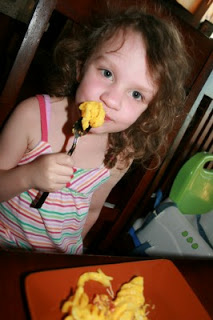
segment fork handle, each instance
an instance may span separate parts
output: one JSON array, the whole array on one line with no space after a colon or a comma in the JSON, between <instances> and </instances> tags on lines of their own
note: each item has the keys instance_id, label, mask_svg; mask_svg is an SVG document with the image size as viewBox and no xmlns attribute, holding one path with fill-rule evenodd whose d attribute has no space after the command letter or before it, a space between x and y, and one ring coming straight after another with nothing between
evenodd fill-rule
<instances>
[{"instance_id":1,"label":"fork handle","mask_svg":"<svg viewBox=\"0 0 213 320\"><path fill-rule=\"evenodd\" d=\"M49 194L49 192L43 192L39 199L37 199L33 202L31 206L34 208L38 208L37 209L41 208L46 199ZM67 154L70 156L72 155L76 147L77 143L79 137L76 137L75 135L74 139L71 149L69 150Z\"/></svg>"},{"instance_id":2,"label":"fork handle","mask_svg":"<svg viewBox=\"0 0 213 320\"><path fill-rule=\"evenodd\" d=\"M49 194L49 192L43 192L39 199L37 201L33 202L31 206L34 208L41 208L46 199Z\"/></svg>"}]
</instances>

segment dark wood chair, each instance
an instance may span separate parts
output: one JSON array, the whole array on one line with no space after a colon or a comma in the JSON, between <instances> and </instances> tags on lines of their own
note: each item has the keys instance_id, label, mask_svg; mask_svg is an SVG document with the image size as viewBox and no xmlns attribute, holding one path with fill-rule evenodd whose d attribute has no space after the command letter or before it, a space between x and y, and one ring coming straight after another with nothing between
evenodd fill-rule
<instances>
[{"instance_id":1,"label":"dark wood chair","mask_svg":"<svg viewBox=\"0 0 213 320\"><path fill-rule=\"evenodd\" d=\"M17 54L5 84L1 93L0 100L0 125L2 124L7 116L13 108L16 102L18 95L27 73L30 65L33 59L41 38L46 29L51 15L56 5L57 0L51 0L47 1L43 0L39 0L37 4L29 24L27 30Z\"/></svg>"},{"instance_id":2,"label":"dark wood chair","mask_svg":"<svg viewBox=\"0 0 213 320\"><path fill-rule=\"evenodd\" d=\"M0 95L0 127L14 107L27 74L32 61L33 61L36 51L39 46L40 41L48 26L51 17L54 10L56 10L68 18L72 19L76 22L81 22L87 17L92 9L95 5L95 0L81 0L77 1L67 0L38 0L30 21L27 27L27 29L7 78Z\"/></svg>"}]
</instances>

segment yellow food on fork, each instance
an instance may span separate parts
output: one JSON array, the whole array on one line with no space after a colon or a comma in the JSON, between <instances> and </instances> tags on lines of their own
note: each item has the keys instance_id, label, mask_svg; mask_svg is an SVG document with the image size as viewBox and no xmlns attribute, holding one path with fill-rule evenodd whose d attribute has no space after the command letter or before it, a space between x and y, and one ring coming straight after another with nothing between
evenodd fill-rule
<instances>
[{"instance_id":1,"label":"yellow food on fork","mask_svg":"<svg viewBox=\"0 0 213 320\"><path fill-rule=\"evenodd\" d=\"M100 126L104 123L105 113L103 106L101 102L91 101L87 101L78 106L82 113L82 124L83 130L86 130L89 126L95 128Z\"/></svg>"}]
</instances>

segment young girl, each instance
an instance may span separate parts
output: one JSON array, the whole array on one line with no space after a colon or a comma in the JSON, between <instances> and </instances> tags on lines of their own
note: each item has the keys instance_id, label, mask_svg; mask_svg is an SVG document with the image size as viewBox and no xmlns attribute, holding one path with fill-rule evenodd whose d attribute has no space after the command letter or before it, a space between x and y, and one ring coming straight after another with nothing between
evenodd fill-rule
<instances>
[{"instance_id":1,"label":"young girl","mask_svg":"<svg viewBox=\"0 0 213 320\"><path fill-rule=\"evenodd\" d=\"M30 98L20 104L15 110L5 126L0 138L0 246L4 248L15 247L48 252L82 253L82 240L97 219L104 203L111 190L126 172L134 159L141 159L143 164L152 156L157 155L161 145L165 144L166 134L171 128L184 97L183 86L186 74L187 64L186 56L180 35L172 23L164 21L136 8L130 8L92 22L79 33L59 43L55 51L55 69L48 90L48 94ZM100 127L91 129L88 134L80 138L72 158L66 154L73 142L72 127L74 123L81 116L78 107L83 101L95 101L102 102L106 115L104 124ZM44 191L51 192L40 209L33 208L33 203Z\"/></svg>"}]
</instances>

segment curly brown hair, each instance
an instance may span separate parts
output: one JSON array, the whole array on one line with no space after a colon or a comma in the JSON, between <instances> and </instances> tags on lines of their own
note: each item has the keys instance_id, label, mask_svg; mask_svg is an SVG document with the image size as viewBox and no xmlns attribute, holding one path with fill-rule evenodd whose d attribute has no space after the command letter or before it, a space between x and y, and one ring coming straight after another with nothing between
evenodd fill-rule
<instances>
[{"instance_id":1,"label":"curly brown hair","mask_svg":"<svg viewBox=\"0 0 213 320\"><path fill-rule=\"evenodd\" d=\"M76 78L76 67L78 62L83 67L87 61L92 55L104 42L108 40L119 30L127 31L131 29L136 32L140 33L145 44L147 52L147 59L150 72L159 89L147 108L141 115L134 124L122 132L114 133L109 134L108 145L108 149L106 153L104 163L109 168L115 167L118 157L127 166L133 158L139 160L144 164L154 156L160 164L159 149L165 144L168 134L173 126L174 121L182 109L185 96L184 86L188 72L188 59L182 36L172 21L166 18L159 17L153 13L148 13L144 8L130 7L131 8L110 11L97 17L93 16L91 21L82 27L74 28L71 36L59 42L55 49L54 56L55 69L48 90L49 95L61 96L67 96L74 98L78 84Z\"/></svg>"}]
</instances>

